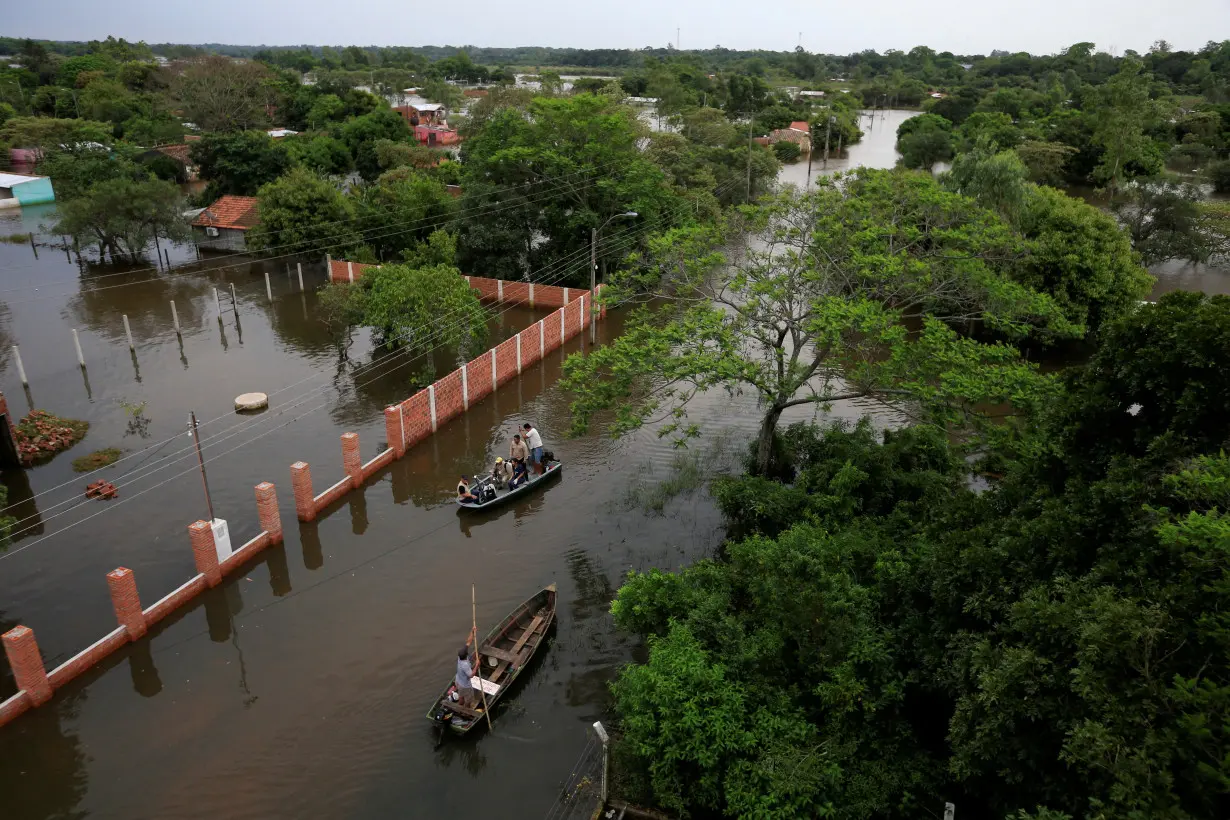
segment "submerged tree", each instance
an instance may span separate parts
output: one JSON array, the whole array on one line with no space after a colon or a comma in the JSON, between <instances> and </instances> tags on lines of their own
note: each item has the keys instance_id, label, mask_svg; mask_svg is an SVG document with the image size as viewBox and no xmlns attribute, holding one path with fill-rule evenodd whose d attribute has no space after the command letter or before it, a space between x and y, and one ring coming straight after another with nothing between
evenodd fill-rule
<instances>
[{"instance_id":1,"label":"submerged tree","mask_svg":"<svg viewBox=\"0 0 1230 820\"><path fill-rule=\"evenodd\" d=\"M60 203L58 209L59 219L52 230L59 234L72 236L76 242L86 245L98 245L101 256L110 255L113 261L137 263L156 237L180 242L189 238L190 232L182 216L182 199L178 188L172 183L155 179L135 180L128 178L116 178L97 183L75 198Z\"/></svg>"},{"instance_id":2,"label":"submerged tree","mask_svg":"<svg viewBox=\"0 0 1230 820\"><path fill-rule=\"evenodd\" d=\"M972 420L979 403L1010 401L1027 405L1042 384L1035 370L1020 361L1015 348L1001 343L980 344L953 330L977 322L1000 334L1077 335L1081 328L1065 320L1054 301L1009 279L995 260L1010 255L1016 239L1004 224L965 197L945 192L930 177L915 174L861 171L857 177L826 179L814 194L789 193L744 212L744 220L718 228L676 229L656 239L640 265L616 281L612 299L630 299L636 293L671 296L666 305L636 311L618 340L565 363L566 385L575 395L573 409L576 428L584 428L598 411L615 409L614 433L621 434L661 415L670 420L659 433L685 438L699 432L686 422L686 404L698 393L715 388L755 394L763 410L753 469L769 471L778 421L787 408L865 397L919 400L932 417L955 423Z\"/></svg>"}]
</instances>

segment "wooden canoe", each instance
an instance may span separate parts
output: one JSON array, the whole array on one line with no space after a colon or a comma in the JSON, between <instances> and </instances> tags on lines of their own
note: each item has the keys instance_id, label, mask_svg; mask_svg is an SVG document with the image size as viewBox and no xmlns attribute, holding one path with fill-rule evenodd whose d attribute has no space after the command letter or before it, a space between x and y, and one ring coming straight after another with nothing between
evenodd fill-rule
<instances>
[{"instance_id":1,"label":"wooden canoe","mask_svg":"<svg viewBox=\"0 0 1230 820\"><path fill-rule=\"evenodd\" d=\"M546 637L556 618L556 584L551 584L517 607L479 643L479 663L487 708L493 711L545 643ZM427 718L443 730L463 735L479 725L486 725L481 698L476 708L465 707L451 698L455 687L451 677L449 684L427 713Z\"/></svg>"},{"instance_id":2,"label":"wooden canoe","mask_svg":"<svg viewBox=\"0 0 1230 820\"><path fill-rule=\"evenodd\" d=\"M549 463L542 474L536 474L531 471L529 480L525 483L512 490L504 489L497 489L495 498L479 504L471 503L462 503L459 498L455 500L460 510L476 511L487 510L501 506L515 498L522 496L541 486L547 480L562 473L562 463L557 460ZM485 477L475 484L474 490L481 490L489 485L491 478Z\"/></svg>"}]
</instances>

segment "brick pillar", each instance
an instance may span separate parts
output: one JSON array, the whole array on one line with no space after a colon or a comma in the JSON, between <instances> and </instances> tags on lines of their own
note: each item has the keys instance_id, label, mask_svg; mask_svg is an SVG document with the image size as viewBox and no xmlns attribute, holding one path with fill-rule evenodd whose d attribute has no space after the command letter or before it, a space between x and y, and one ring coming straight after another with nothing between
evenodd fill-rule
<instances>
[{"instance_id":1,"label":"brick pillar","mask_svg":"<svg viewBox=\"0 0 1230 820\"><path fill-rule=\"evenodd\" d=\"M362 465L358 433L349 432L341 435L343 469L351 479L353 489L360 489L362 482Z\"/></svg>"},{"instance_id":2,"label":"brick pillar","mask_svg":"<svg viewBox=\"0 0 1230 820\"><path fill-rule=\"evenodd\" d=\"M313 521L316 516L313 487L309 464L305 462L299 461L291 465L292 485L297 518L301 521L308 522Z\"/></svg>"},{"instance_id":3,"label":"brick pillar","mask_svg":"<svg viewBox=\"0 0 1230 820\"><path fill-rule=\"evenodd\" d=\"M19 625L4 634L2 640L7 658L14 675L18 689L24 690L34 705L38 706L50 699L52 691L33 631L27 627Z\"/></svg>"},{"instance_id":4,"label":"brick pillar","mask_svg":"<svg viewBox=\"0 0 1230 820\"><path fill-rule=\"evenodd\" d=\"M198 520L188 527L194 556L195 565L198 572L205 576L208 587L215 587L221 580L221 575L213 533L209 521Z\"/></svg>"},{"instance_id":5,"label":"brick pillar","mask_svg":"<svg viewBox=\"0 0 1230 820\"><path fill-rule=\"evenodd\" d=\"M146 623L133 573L130 569L119 567L106 575L113 606L119 625L125 628L129 641L134 641L142 637L146 632Z\"/></svg>"},{"instance_id":6,"label":"brick pillar","mask_svg":"<svg viewBox=\"0 0 1230 820\"><path fill-rule=\"evenodd\" d=\"M395 458L400 459L405 455L406 450L404 432L402 424L402 413L400 404L386 408L384 412L386 429L386 438L389 447L394 450Z\"/></svg>"},{"instance_id":7,"label":"brick pillar","mask_svg":"<svg viewBox=\"0 0 1230 820\"><path fill-rule=\"evenodd\" d=\"M255 486L255 495L257 504L259 523L262 530L269 533L271 545L281 543L283 539L283 533L275 486L272 482L263 482Z\"/></svg>"}]
</instances>

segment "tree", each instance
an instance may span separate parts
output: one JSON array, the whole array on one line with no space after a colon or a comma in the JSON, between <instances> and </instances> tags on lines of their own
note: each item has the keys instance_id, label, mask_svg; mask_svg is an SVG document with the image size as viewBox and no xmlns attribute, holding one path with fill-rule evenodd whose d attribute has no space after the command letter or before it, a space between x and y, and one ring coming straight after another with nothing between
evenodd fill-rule
<instances>
[{"instance_id":1,"label":"tree","mask_svg":"<svg viewBox=\"0 0 1230 820\"><path fill-rule=\"evenodd\" d=\"M351 170L353 163L350 153L345 143L335 138L321 134L315 135L301 135L285 139L282 141L292 162L304 166L315 173L327 175L344 175Z\"/></svg>"},{"instance_id":2,"label":"tree","mask_svg":"<svg viewBox=\"0 0 1230 820\"><path fill-rule=\"evenodd\" d=\"M212 55L191 63L175 81L172 87L173 94L182 106L186 117L205 131L232 132L265 127L270 124L269 105L274 102L270 72L257 62L238 62L222 56Z\"/></svg>"},{"instance_id":3,"label":"tree","mask_svg":"<svg viewBox=\"0 0 1230 820\"><path fill-rule=\"evenodd\" d=\"M1161 178L1137 180L1123 190L1124 196L1112 202L1114 213L1130 235L1133 246L1146 266L1170 259L1182 259L1197 262L1206 262L1216 249L1214 238L1207 230L1200 205L1205 197L1197 185Z\"/></svg>"},{"instance_id":4,"label":"tree","mask_svg":"<svg viewBox=\"0 0 1230 820\"><path fill-rule=\"evenodd\" d=\"M371 328L378 343L395 348L406 347L419 354L427 353L439 347L456 347L463 358L476 354L485 340L487 315L476 295L458 269L450 264L419 259L413 264L387 264L366 270L358 285L332 284L325 287L331 314L339 322L354 322Z\"/></svg>"},{"instance_id":5,"label":"tree","mask_svg":"<svg viewBox=\"0 0 1230 820\"><path fill-rule=\"evenodd\" d=\"M77 150L89 142L107 146L112 140L112 129L108 124L86 120L68 119L57 119L45 117L12 117L0 129L0 141L12 147L33 148L47 155L66 150Z\"/></svg>"},{"instance_id":6,"label":"tree","mask_svg":"<svg viewBox=\"0 0 1230 820\"><path fill-rule=\"evenodd\" d=\"M944 176L942 183L948 189L972 198L985 207L997 213L1013 226L1018 225L1029 191L1026 180L1027 169L1017 153L1011 150L997 150L998 144L985 135L970 150L957 156L949 173Z\"/></svg>"},{"instance_id":7,"label":"tree","mask_svg":"<svg viewBox=\"0 0 1230 820\"><path fill-rule=\"evenodd\" d=\"M749 238L743 242L740 227L676 229L652 241L649 255L615 283L613 299L630 298L635 292L672 295L667 307L635 313L616 342L565 362L565 385L572 393L575 427L583 430L598 411L615 410L614 434L637 428L659 414L670 420L658 433L686 438L699 431L686 423L686 405L695 394L715 388L752 391L760 400L763 413L752 464L758 475L771 471L778 422L785 409L871 396L915 396L937 420L960 427L977 416L978 401L1029 401L1040 388L1034 370L1019 361L1014 348L959 338L946 324L978 320L1003 333L1024 334L1037 325L1060 335L1076 333L1049 298L1021 287L987 261L1004 255L1014 242L1006 226L964 197L944 192L928 176L862 171L856 177L824 179L815 194L788 193L749 213ZM922 323L921 335L908 335L904 322Z\"/></svg>"},{"instance_id":8,"label":"tree","mask_svg":"<svg viewBox=\"0 0 1230 820\"><path fill-rule=\"evenodd\" d=\"M902 154L902 162L905 167L930 170L935 164L952 158L954 150L951 123L942 117L932 114L924 114L905 120L898 128L897 150Z\"/></svg>"},{"instance_id":9,"label":"tree","mask_svg":"<svg viewBox=\"0 0 1230 820\"><path fill-rule=\"evenodd\" d=\"M1015 150L1027 168L1030 181L1043 185L1056 186L1063 185L1065 178L1065 166L1069 158L1076 153L1077 149L1059 142L1044 142L1029 140L1018 145Z\"/></svg>"},{"instance_id":10,"label":"tree","mask_svg":"<svg viewBox=\"0 0 1230 820\"><path fill-rule=\"evenodd\" d=\"M614 215L632 210L648 221L670 220L669 209L677 202L662 173L639 149L646 130L630 109L602 96L583 94L568 97L535 99L526 113L507 107L494 114L484 128L463 144L463 210L480 215L467 220L462 227L462 256L465 267L503 278L525 278L534 270L579 257L589 246L592 230ZM600 266L624 255L620 234L628 232L634 223L609 225L598 253ZM588 271L582 264L556 271L556 276L571 274L570 284L588 283Z\"/></svg>"},{"instance_id":11,"label":"tree","mask_svg":"<svg viewBox=\"0 0 1230 820\"><path fill-rule=\"evenodd\" d=\"M1131 310L1148 294L1153 282L1133 250L1129 236L1122 231L1114 218L1095 207L1052 188L1036 187L1028 197L1020 223L1021 231L1026 240L1026 252L1017 266L1014 276L1025 285L1053 296L1069 320L1096 332L1104 322Z\"/></svg>"},{"instance_id":12,"label":"tree","mask_svg":"<svg viewBox=\"0 0 1230 820\"><path fill-rule=\"evenodd\" d=\"M400 115L387 107L350 120L343 125L341 131L341 138L346 144L355 160L355 167L366 181L374 181L382 171L376 152L376 144L383 139L401 143L410 137L409 127Z\"/></svg>"},{"instance_id":13,"label":"tree","mask_svg":"<svg viewBox=\"0 0 1230 820\"><path fill-rule=\"evenodd\" d=\"M189 230L182 216L182 198L174 183L154 179L136 180L124 178L114 178L95 183L75 198L58 203L58 220L53 229L55 233L72 236L76 242L88 245L98 244L101 257L109 253L113 260L137 264L157 236L172 241L183 241L189 237Z\"/></svg>"},{"instance_id":14,"label":"tree","mask_svg":"<svg viewBox=\"0 0 1230 820\"><path fill-rule=\"evenodd\" d=\"M278 248L301 252L305 250L335 252L358 244L359 236L353 224L354 210L350 202L334 185L302 167L296 167L275 181L262 186L258 194L260 223L248 233L248 245L255 250Z\"/></svg>"},{"instance_id":15,"label":"tree","mask_svg":"<svg viewBox=\"0 0 1230 820\"><path fill-rule=\"evenodd\" d=\"M367 242L382 259L392 259L436 231L450 229L458 211L458 200L449 193L443 184L424 173L408 168L398 168L385 173L372 185L363 186L355 193L354 200L358 221L368 238Z\"/></svg>"},{"instance_id":16,"label":"tree","mask_svg":"<svg viewBox=\"0 0 1230 820\"><path fill-rule=\"evenodd\" d=\"M206 134L201 140L193 142L190 151L191 158L199 167L201 177L209 181L208 196L215 197L230 194L251 196L256 194L260 187L278 178L291 166L291 160L286 147L259 130L233 133Z\"/></svg>"},{"instance_id":17,"label":"tree","mask_svg":"<svg viewBox=\"0 0 1230 820\"><path fill-rule=\"evenodd\" d=\"M1213 162L1206 169L1206 174L1216 192L1223 193L1230 192L1230 159Z\"/></svg>"},{"instance_id":18,"label":"tree","mask_svg":"<svg viewBox=\"0 0 1230 820\"><path fill-rule=\"evenodd\" d=\"M1125 61L1119 72L1104 85L1095 90L1094 126L1093 141L1104 149L1103 157L1095 170L1095 178L1113 190L1120 188L1129 171L1129 164L1145 159L1148 141L1143 132L1154 116L1154 106L1150 99L1148 77L1141 73L1143 67L1135 61Z\"/></svg>"}]
</instances>

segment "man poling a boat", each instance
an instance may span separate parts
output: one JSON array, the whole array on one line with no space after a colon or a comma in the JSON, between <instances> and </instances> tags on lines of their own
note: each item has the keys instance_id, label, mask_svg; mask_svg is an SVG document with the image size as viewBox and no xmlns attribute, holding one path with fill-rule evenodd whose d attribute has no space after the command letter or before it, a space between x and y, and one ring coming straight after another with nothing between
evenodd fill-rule
<instances>
[{"instance_id":1,"label":"man poling a boat","mask_svg":"<svg viewBox=\"0 0 1230 820\"><path fill-rule=\"evenodd\" d=\"M523 425L524 435L527 447L529 448L530 459L530 463L534 465L536 472L541 473L545 470L545 465L543 461L543 444L541 436L536 429L528 422Z\"/></svg>"}]
</instances>

